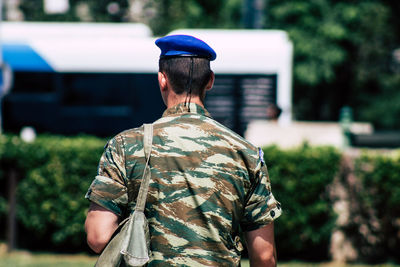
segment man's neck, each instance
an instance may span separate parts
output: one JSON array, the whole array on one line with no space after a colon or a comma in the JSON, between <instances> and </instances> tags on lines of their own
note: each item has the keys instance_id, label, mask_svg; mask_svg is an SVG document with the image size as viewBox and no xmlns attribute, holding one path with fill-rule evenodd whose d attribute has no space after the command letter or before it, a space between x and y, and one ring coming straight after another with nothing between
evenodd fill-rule
<instances>
[{"instance_id":1,"label":"man's neck","mask_svg":"<svg viewBox=\"0 0 400 267\"><path fill-rule=\"evenodd\" d=\"M192 96L191 98L189 97L181 97L171 98L167 100L167 108L170 108L179 104L184 103L189 103L190 100L190 103L194 103L200 106L204 107L204 105L200 98L197 96Z\"/></svg>"}]
</instances>

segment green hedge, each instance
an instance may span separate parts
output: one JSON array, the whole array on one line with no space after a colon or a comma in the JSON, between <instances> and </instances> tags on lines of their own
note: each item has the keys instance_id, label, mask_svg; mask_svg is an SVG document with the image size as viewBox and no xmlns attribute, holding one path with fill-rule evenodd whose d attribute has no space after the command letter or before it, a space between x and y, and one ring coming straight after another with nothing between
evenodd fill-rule
<instances>
[{"instance_id":1,"label":"green hedge","mask_svg":"<svg viewBox=\"0 0 400 267\"><path fill-rule=\"evenodd\" d=\"M2 136L0 146L1 181L3 186L6 182L6 173L12 168L16 169L20 179L17 192L17 216L20 227L18 246L34 249L55 249L68 248L68 250L78 250L85 248L83 223L86 216L88 201L83 197L96 173L97 165L102 152L105 140L92 137L81 137L69 138L53 136L39 136L34 143L28 144L13 136ZM3 194L0 203L4 203L5 196ZM4 209L1 211L4 217Z\"/></svg>"},{"instance_id":2,"label":"green hedge","mask_svg":"<svg viewBox=\"0 0 400 267\"><path fill-rule=\"evenodd\" d=\"M400 158L400 154L387 156L372 154L366 154L355 161L355 175L360 179L362 189L356 192L362 205L358 214L359 219L363 222L361 227L357 225L360 230L358 235L353 238L355 245L359 247L363 258L371 262L395 261L400 262Z\"/></svg>"},{"instance_id":3,"label":"green hedge","mask_svg":"<svg viewBox=\"0 0 400 267\"><path fill-rule=\"evenodd\" d=\"M17 215L19 230L18 246L22 248L61 251L77 251L88 250L85 242L84 225L88 203L83 197L96 173L97 166L106 140L88 136L72 137L40 136L31 144L26 143L16 136L0 136L0 228L5 229L7 210L7 177L12 169L16 170L19 178ZM281 202L284 212L275 225L276 229L276 241L280 259L321 260L329 260L329 247L331 234L335 228L336 215L333 211L332 204L326 189L341 172L341 152L329 147L310 147L305 145L291 150L282 150L273 146L264 148L265 161L267 163L275 197ZM355 164L355 173L364 189L356 192L362 210L373 210L364 214L369 221L379 220L379 227L369 226L371 234L377 241L372 245L370 236L359 236L351 241L357 249L360 245L369 255L369 251L375 251L375 257L365 259L378 260L398 260L400 220L400 188L398 184L400 177L400 157L373 156L357 157ZM349 223L349 233L360 228L355 219ZM5 239L5 231L1 231L0 239Z\"/></svg>"},{"instance_id":4,"label":"green hedge","mask_svg":"<svg viewBox=\"0 0 400 267\"><path fill-rule=\"evenodd\" d=\"M18 187L18 207L17 214L21 233L18 245L29 248L52 249L58 250L62 247L67 247L74 251L85 247L83 224L88 206L88 202L83 197L96 172L98 161L106 140L92 137L81 137L69 138L53 136L41 136L32 144L25 143L15 136L2 136L0 144L0 163L3 171L0 176L0 181L4 186L6 173L12 168L16 169L21 178ZM331 148L312 148L305 146L296 150L283 151L273 147L265 148L265 159L269 168L275 195L282 203L284 210L284 214L276 225L277 242L281 257L308 257L307 252L311 248L322 252L317 255L323 258L327 257L329 240L335 217L326 198L325 191L326 186L331 182L338 168L339 154ZM4 191L0 203L2 217L5 217L5 198Z\"/></svg>"},{"instance_id":5,"label":"green hedge","mask_svg":"<svg viewBox=\"0 0 400 267\"><path fill-rule=\"evenodd\" d=\"M335 223L336 216L333 212L327 191L327 186L331 184L339 169L340 161L340 153L331 147L324 147L312 148L305 145L296 149L283 151L275 147L270 147L264 148L265 161L268 167L272 185L272 190L275 196L282 204L284 213L277 221L275 225L276 232L276 243L280 259L284 259L325 260L329 258L329 246L331 234Z\"/></svg>"}]
</instances>

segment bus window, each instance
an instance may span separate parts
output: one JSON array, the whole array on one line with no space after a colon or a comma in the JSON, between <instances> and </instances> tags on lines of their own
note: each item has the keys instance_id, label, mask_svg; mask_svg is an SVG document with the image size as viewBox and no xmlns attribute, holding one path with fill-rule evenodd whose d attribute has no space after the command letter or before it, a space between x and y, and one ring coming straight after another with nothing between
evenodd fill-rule
<instances>
[{"instance_id":1,"label":"bus window","mask_svg":"<svg viewBox=\"0 0 400 267\"><path fill-rule=\"evenodd\" d=\"M135 88L133 84L133 74L94 73L68 73L62 75L62 104L68 106L76 106L80 105L95 106L95 105L108 106L135 105Z\"/></svg>"},{"instance_id":2,"label":"bus window","mask_svg":"<svg viewBox=\"0 0 400 267\"><path fill-rule=\"evenodd\" d=\"M52 72L14 72L13 84L12 91L14 93L50 93L56 91L54 81L56 73Z\"/></svg>"}]
</instances>

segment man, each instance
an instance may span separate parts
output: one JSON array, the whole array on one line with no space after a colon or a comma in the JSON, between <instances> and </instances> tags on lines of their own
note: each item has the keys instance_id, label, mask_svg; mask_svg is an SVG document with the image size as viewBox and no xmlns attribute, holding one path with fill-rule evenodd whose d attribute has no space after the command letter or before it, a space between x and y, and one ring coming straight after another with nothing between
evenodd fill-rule
<instances>
[{"instance_id":1,"label":"man","mask_svg":"<svg viewBox=\"0 0 400 267\"><path fill-rule=\"evenodd\" d=\"M210 68L210 62L216 58L214 50L201 40L185 35L174 35L157 39L156 44L161 50L158 77L161 94L167 109L159 120L153 123L154 128L153 149L150 160L151 178L145 212L150 226L152 259L148 266L239 266L241 247L239 236L242 229L246 240L251 266L276 266L273 222L281 213L280 205L272 195L267 171L261 150L251 145L241 137L212 119L203 105L206 91L213 87L214 75ZM143 148L143 126L120 133L107 144L99 165L98 173L86 196L91 202L85 225L88 243L95 252L100 253L110 239L119 222L129 211L130 204L135 202L145 163Z\"/></svg>"}]
</instances>

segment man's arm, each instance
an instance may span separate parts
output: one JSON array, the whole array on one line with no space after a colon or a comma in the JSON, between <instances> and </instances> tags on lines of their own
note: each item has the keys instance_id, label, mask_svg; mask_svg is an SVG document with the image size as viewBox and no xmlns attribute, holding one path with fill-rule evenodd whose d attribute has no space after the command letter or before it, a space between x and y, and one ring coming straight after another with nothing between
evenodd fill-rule
<instances>
[{"instance_id":1,"label":"man's arm","mask_svg":"<svg viewBox=\"0 0 400 267\"><path fill-rule=\"evenodd\" d=\"M259 229L253 231L245 232L245 235L250 262L250 267L257 267L261 266L266 267L275 267L277 263L277 259L274 238L274 226L272 222L266 226Z\"/></svg>"},{"instance_id":2,"label":"man's arm","mask_svg":"<svg viewBox=\"0 0 400 267\"><path fill-rule=\"evenodd\" d=\"M85 223L85 230L87 234L87 242L89 246L94 252L99 253L102 251L109 241L112 235L118 226L118 222L119 218L116 214L93 202L91 202L90 206Z\"/></svg>"}]
</instances>

